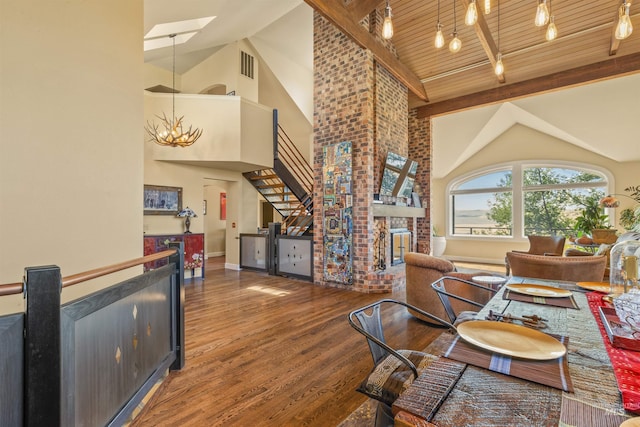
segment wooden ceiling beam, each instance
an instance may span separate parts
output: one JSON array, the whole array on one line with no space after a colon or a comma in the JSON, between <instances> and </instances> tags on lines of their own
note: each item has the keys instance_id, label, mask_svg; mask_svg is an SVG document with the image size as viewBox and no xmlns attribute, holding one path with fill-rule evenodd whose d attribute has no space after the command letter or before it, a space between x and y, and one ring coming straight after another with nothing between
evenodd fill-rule
<instances>
[{"instance_id":1,"label":"wooden ceiling beam","mask_svg":"<svg viewBox=\"0 0 640 427\"><path fill-rule=\"evenodd\" d=\"M481 45L492 66L492 69L495 69L497 61L496 58L499 51L480 8L478 8L478 18L476 24L474 24L474 28ZM504 75L496 76L497 80L501 83L505 83L506 81ZM464 4L468 7L470 0L464 0Z\"/></svg>"},{"instance_id":2,"label":"wooden ceiling beam","mask_svg":"<svg viewBox=\"0 0 640 427\"><path fill-rule=\"evenodd\" d=\"M305 2L328 20L361 47L370 50L377 61L381 64L413 93L419 98L428 102L428 97L424 87L417 76L405 65L398 60L389 50L380 43L355 19L347 8L343 4L342 0L305 0Z\"/></svg>"},{"instance_id":3,"label":"wooden ceiling beam","mask_svg":"<svg viewBox=\"0 0 640 427\"><path fill-rule=\"evenodd\" d=\"M422 118L466 110L475 107L509 101L529 96L586 84L621 76L640 73L640 53L635 53L568 70L555 73L545 76L503 86L494 89L483 91L468 95L423 106L417 108L417 117Z\"/></svg>"},{"instance_id":4,"label":"wooden ceiling beam","mask_svg":"<svg viewBox=\"0 0 640 427\"><path fill-rule=\"evenodd\" d=\"M384 0L353 0L347 5L347 9L351 14L355 21L360 21L367 15L377 8Z\"/></svg>"}]
</instances>

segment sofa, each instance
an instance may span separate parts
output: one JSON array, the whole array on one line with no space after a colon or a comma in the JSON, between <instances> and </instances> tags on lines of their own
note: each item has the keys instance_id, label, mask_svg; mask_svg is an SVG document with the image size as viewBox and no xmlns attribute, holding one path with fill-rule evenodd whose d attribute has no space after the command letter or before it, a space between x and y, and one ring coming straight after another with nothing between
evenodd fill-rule
<instances>
[{"instance_id":1,"label":"sofa","mask_svg":"<svg viewBox=\"0 0 640 427\"><path fill-rule=\"evenodd\" d=\"M465 273L457 272L454 264L443 258L436 257L421 253L407 252L404 257L406 273L406 302L432 314L442 319L449 319L436 292L432 287L432 283L444 276L450 276L471 281L474 276L491 274L483 272L473 273ZM491 293L463 285L454 281L448 281L446 285L448 290L462 297L484 304L490 299ZM454 300L452 306L456 312L467 310L477 310L477 308L463 302ZM424 321L437 326L442 326L415 312L409 310L412 315Z\"/></svg>"},{"instance_id":2,"label":"sofa","mask_svg":"<svg viewBox=\"0 0 640 427\"><path fill-rule=\"evenodd\" d=\"M513 276L525 277L542 279L579 282L579 281L590 282L598 282L603 281L608 259L602 255L597 255L586 257L565 257L537 255L514 252L508 252L507 257L511 270Z\"/></svg>"}]
</instances>

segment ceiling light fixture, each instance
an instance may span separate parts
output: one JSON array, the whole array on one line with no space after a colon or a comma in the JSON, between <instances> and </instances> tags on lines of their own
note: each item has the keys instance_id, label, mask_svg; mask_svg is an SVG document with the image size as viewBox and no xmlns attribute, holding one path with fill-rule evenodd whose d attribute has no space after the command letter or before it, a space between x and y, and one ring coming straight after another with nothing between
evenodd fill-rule
<instances>
[{"instance_id":1,"label":"ceiling light fixture","mask_svg":"<svg viewBox=\"0 0 640 427\"><path fill-rule=\"evenodd\" d=\"M485 0L484 5L484 14L486 15L490 14L491 10L491 0Z\"/></svg>"},{"instance_id":2,"label":"ceiling light fixture","mask_svg":"<svg viewBox=\"0 0 640 427\"><path fill-rule=\"evenodd\" d=\"M469 26L475 25L478 19L478 15L476 3L476 0L471 0L467 8L466 14L465 17L465 23L468 27Z\"/></svg>"},{"instance_id":3,"label":"ceiling light fixture","mask_svg":"<svg viewBox=\"0 0 640 427\"><path fill-rule=\"evenodd\" d=\"M453 38L449 44L449 48L450 52L455 53L459 52L462 44L460 39L458 38L457 33L456 12L456 0L453 0L454 8L454 23Z\"/></svg>"},{"instance_id":4,"label":"ceiling light fixture","mask_svg":"<svg viewBox=\"0 0 640 427\"><path fill-rule=\"evenodd\" d=\"M555 17L551 14L552 12L552 0L549 0L549 5L550 21L548 25L545 37L547 41L552 41L556 39L558 34L558 31L554 21L555 21Z\"/></svg>"},{"instance_id":5,"label":"ceiling light fixture","mask_svg":"<svg viewBox=\"0 0 640 427\"><path fill-rule=\"evenodd\" d=\"M389 0L387 0L385 9L384 14L384 18L382 30L382 37L387 40L392 38L394 32L393 28L391 8L390 5Z\"/></svg>"},{"instance_id":6,"label":"ceiling light fixture","mask_svg":"<svg viewBox=\"0 0 640 427\"><path fill-rule=\"evenodd\" d=\"M161 120L161 124L164 129L161 130L159 125L147 122L145 129L149 136L151 141L163 146L177 147L176 146L184 147L192 145L201 135L203 131L197 128L193 130L191 126L184 132L182 122L184 116L177 118L175 114L175 38L176 34L172 34L167 37L173 38L173 73L172 96L172 115L170 121L163 112L163 117L157 116Z\"/></svg>"},{"instance_id":7,"label":"ceiling light fixture","mask_svg":"<svg viewBox=\"0 0 640 427\"><path fill-rule=\"evenodd\" d=\"M439 49L443 47L445 43L444 37L442 31L442 26L440 22L440 0L438 0L437 19L437 27L436 25L437 30L434 42L435 48Z\"/></svg>"},{"instance_id":8,"label":"ceiling light fixture","mask_svg":"<svg viewBox=\"0 0 640 427\"><path fill-rule=\"evenodd\" d=\"M498 0L498 14L497 19L498 23L497 27L498 37L498 51L496 59L496 63L494 71L497 76L502 76L504 73L504 66L502 60L502 55L500 51L500 0Z\"/></svg>"},{"instance_id":9,"label":"ceiling light fixture","mask_svg":"<svg viewBox=\"0 0 640 427\"><path fill-rule=\"evenodd\" d=\"M631 35L633 31L633 27L630 18L630 2L626 0L623 0L623 3L620 7L619 12L619 16L615 31L615 38L619 40L625 39Z\"/></svg>"},{"instance_id":10,"label":"ceiling light fixture","mask_svg":"<svg viewBox=\"0 0 640 427\"><path fill-rule=\"evenodd\" d=\"M549 21L549 11L546 4L546 0L538 0L538 4L534 24L535 22L535 26L540 27L545 26Z\"/></svg>"}]
</instances>

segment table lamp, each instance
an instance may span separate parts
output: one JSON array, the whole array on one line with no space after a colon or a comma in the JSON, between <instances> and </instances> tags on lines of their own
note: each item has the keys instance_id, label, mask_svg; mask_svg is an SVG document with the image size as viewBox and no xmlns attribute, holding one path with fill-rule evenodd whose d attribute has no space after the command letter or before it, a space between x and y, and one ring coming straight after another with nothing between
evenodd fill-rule
<instances>
[{"instance_id":1,"label":"table lamp","mask_svg":"<svg viewBox=\"0 0 640 427\"><path fill-rule=\"evenodd\" d=\"M187 207L180 211L177 215L177 217L184 217L185 219L185 227L186 229L185 234L189 234L191 233L189 229L190 227L190 218L194 218L197 217L196 213L191 209L187 206Z\"/></svg>"}]
</instances>

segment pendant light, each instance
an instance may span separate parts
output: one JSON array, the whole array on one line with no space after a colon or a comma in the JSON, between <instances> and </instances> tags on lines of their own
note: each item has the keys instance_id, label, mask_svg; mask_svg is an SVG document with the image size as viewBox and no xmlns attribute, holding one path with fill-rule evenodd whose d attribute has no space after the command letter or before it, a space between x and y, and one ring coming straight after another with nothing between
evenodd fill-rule
<instances>
[{"instance_id":1,"label":"pendant light","mask_svg":"<svg viewBox=\"0 0 640 427\"><path fill-rule=\"evenodd\" d=\"M438 0L438 8L437 23L437 27L436 25L437 30L434 42L435 48L439 49L443 47L445 43L444 37L442 31L442 26L440 22L440 0Z\"/></svg>"},{"instance_id":2,"label":"pendant light","mask_svg":"<svg viewBox=\"0 0 640 427\"><path fill-rule=\"evenodd\" d=\"M558 34L558 31L554 21L554 17L555 18L552 14L552 0L549 0L549 5L550 21L547 28L545 35L546 40L548 41L552 41L556 39Z\"/></svg>"},{"instance_id":3,"label":"pendant light","mask_svg":"<svg viewBox=\"0 0 640 427\"><path fill-rule=\"evenodd\" d=\"M456 10L456 0L453 0L454 8L454 25L453 38L449 44L449 48L450 52L455 53L459 52L461 48L461 41L458 37L457 35Z\"/></svg>"},{"instance_id":4,"label":"pendant light","mask_svg":"<svg viewBox=\"0 0 640 427\"><path fill-rule=\"evenodd\" d=\"M384 19L382 29L382 37L387 40L391 39L394 33L392 19L392 15L389 0L387 0L385 9L384 14Z\"/></svg>"},{"instance_id":5,"label":"pendant light","mask_svg":"<svg viewBox=\"0 0 640 427\"><path fill-rule=\"evenodd\" d=\"M168 36L173 39L173 72L172 95L172 113L170 121L163 112L163 117L156 116L161 120L161 125L165 128L160 131L160 125L147 122L146 130L152 141L162 146L181 147L186 147L192 145L202 135L202 130L198 129L194 129L190 126L187 131L184 131L182 123L184 116L177 118L175 114L175 41L176 34L172 34Z\"/></svg>"},{"instance_id":6,"label":"pendant light","mask_svg":"<svg viewBox=\"0 0 640 427\"><path fill-rule=\"evenodd\" d=\"M491 0L485 0L484 3L484 14L486 15L490 14L491 10Z\"/></svg>"},{"instance_id":7,"label":"pendant light","mask_svg":"<svg viewBox=\"0 0 640 427\"><path fill-rule=\"evenodd\" d=\"M546 4L546 0L538 0L538 5L534 22L536 27L541 27L545 25L549 22L549 12Z\"/></svg>"},{"instance_id":8,"label":"pendant light","mask_svg":"<svg viewBox=\"0 0 640 427\"><path fill-rule=\"evenodd\" d=\"M630 11L630 2L624 0L619 10L619 16L615 31L615 38L619 40L625 39L632 34L633 28L629 15Z\"/></svg>"},{"instance_id":9,"label":"pendant light","mask_svg":"<svg viewBox=\"0 0 640 427\"><path fill-rule=\"evenodd\" d=\"M497 30L498 34L498 52L496 58L496 63L494 71L497 76L502 76L504 73L504 66L502 60L502 55L500 51L500 0L498 0L498 16L497 18L498 22L498 26Z\"/></svg>"},{"instance_id":10,"label":"pendant light","mask_svg":"<svg viewBox=\"0 0 640 427\"><path fill-rule=\"evenodd\" d=\"M467 26L471 26L476 24L478 17L477 7L476 4L476 0L471 0L468 6L465 16L465 23Z\"/></svg>"}]
</instances>

